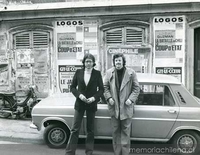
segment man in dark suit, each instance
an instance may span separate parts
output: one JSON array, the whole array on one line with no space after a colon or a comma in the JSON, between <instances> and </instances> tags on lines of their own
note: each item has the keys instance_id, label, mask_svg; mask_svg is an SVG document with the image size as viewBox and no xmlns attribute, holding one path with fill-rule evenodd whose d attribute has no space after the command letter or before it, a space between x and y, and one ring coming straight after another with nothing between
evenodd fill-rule
<instances>
[{"instance_id":1,"label":"man in dark suit","mask_svg":"<svg viewBox=\"0 0 200 155\"><path fill-rule=\"evenodd\" d=\"M93 55L91 54L85 54L85 55L82 62L83 64L83 69L81 69L77 70L73 78L72 82L71 87L70 86L71 91L76 98L75 105L75 110L73 126L72 125L71 133L66 149L66 155L75 155L76 148L78 143L79 131L81 127L83 116L86 110L87 124L87 132L86 145L86 149L85 151L86 155L92 155L94 146L94 127L95 113L97 110L97 103L99 102L100 98L103 94L103 89L104 91L102 77L100 71L94 69L95 63L95 59Z\"/></svg>"}]
</instances>

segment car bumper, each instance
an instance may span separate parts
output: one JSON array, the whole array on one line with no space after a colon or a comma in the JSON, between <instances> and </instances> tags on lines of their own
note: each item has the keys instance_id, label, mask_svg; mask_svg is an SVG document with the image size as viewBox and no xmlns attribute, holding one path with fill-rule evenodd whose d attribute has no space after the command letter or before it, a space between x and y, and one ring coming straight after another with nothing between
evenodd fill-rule
<instances>
[{"instance_id":1,"label":"car bumper","mask_svg":"<svg viewBox=\"0 0 200 155\"><path fill-rule=\"evenodd\" d=\"M38 129L38 128L35 124L31 123L30 126L30 128L34 129Z\"/></svg>"}]
</instances>

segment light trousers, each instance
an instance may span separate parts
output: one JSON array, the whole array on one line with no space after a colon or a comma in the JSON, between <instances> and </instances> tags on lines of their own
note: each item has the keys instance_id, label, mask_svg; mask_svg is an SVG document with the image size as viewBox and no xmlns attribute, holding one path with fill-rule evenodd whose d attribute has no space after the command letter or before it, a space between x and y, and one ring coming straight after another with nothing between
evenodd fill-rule
<instances>
[{"instance_id":1,"label":"light trousers","mask_svg":"<svg viewBox=\"0 0 200 155\"><path fill-rule=\"evenodd\" d=\"M129 118L122 120L118 119L114 117L111 117L113 136L113 145L114 155L129 155L130 149L130 139L131 123L131 118Z\"/></svg>"}]
</instances>

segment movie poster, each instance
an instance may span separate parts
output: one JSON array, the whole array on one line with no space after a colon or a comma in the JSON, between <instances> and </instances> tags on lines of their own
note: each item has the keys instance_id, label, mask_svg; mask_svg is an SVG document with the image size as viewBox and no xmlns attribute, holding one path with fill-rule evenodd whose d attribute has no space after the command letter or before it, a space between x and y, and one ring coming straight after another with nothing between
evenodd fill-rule
<instances>
[{"instance_id":1,"label":"movie poster","mask_svg":"<svg viewBox=\"0 0 200 155\"><path fill-rule=\"evenodd\" d=\"M76 70L82 68L82 66L80 65L60 65L58 66L59 72L59 84L60 92L63 93L69 93L70 91L70 86L74 75Z\"/></svg>"}]
</instances>

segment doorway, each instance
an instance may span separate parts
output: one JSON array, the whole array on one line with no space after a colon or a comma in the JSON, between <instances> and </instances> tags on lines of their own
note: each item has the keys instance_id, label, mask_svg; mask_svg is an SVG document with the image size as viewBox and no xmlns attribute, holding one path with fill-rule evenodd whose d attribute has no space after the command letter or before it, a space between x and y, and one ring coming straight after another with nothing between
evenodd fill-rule
<instances>
[{"instance_id":1,"label":"doorway","mask_svg":"<svg viewBox=\"0 0 200 155\"><path fill-rule=\"evenodd\" d=\"M194 28L194 95L200 98L200 28L196 28L195 30Z\"/></svg>"}]
</instances>

